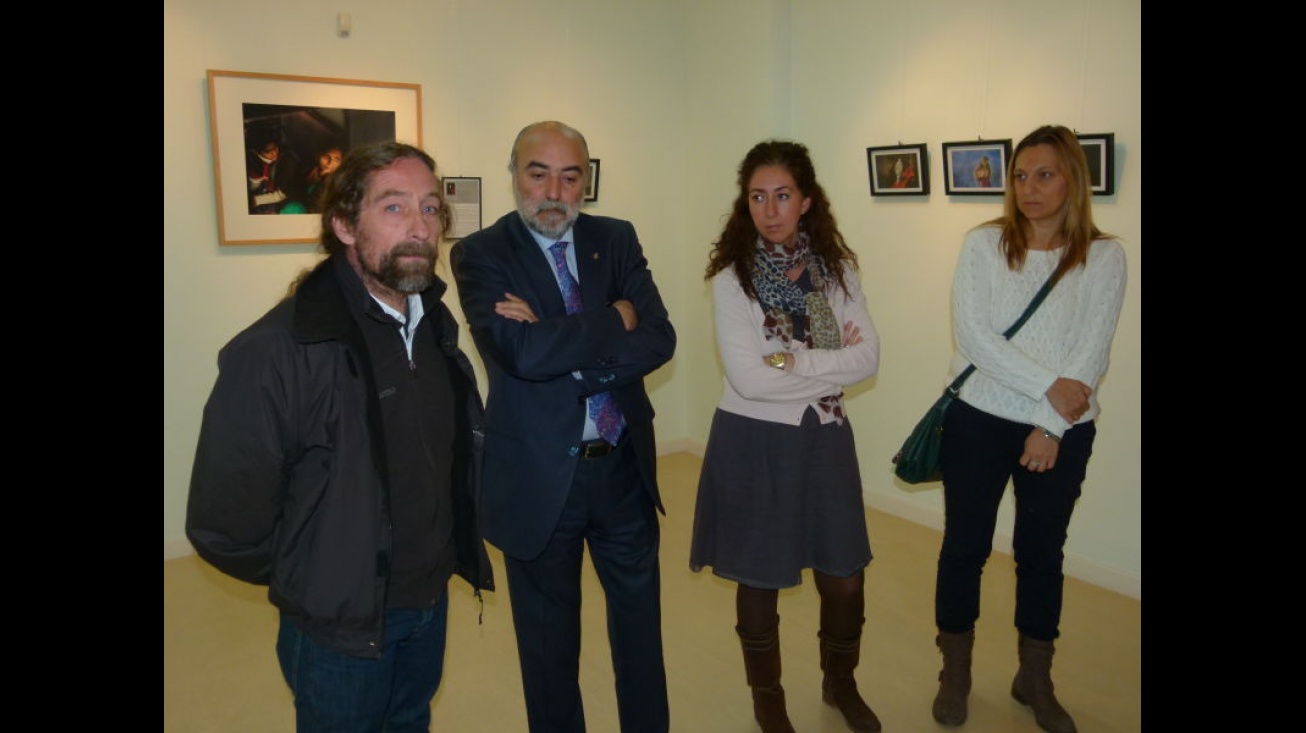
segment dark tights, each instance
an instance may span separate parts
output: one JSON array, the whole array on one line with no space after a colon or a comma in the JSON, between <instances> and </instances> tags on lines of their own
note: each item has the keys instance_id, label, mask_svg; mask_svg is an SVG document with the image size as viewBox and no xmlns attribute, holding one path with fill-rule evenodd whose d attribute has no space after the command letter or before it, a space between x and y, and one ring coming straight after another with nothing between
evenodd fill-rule
<instances>
[{"instance_id":1,"label":"dark tights","mask_svg":"<svg viewBox=\"0 0 1306 733\"><path fill-rule=\"evenodd\" d=\"M854 638L860 635L864 609L864 569L845 577L836 577L817 571L812 571L821 601L820 621L822 630L838 638ZM740 583L737 587L736 601L738 629L741 633L753 636L762 636L774 633L779 621L777 610L778 604L778 590L757 588Z\"/></svg>"}]
</instances>

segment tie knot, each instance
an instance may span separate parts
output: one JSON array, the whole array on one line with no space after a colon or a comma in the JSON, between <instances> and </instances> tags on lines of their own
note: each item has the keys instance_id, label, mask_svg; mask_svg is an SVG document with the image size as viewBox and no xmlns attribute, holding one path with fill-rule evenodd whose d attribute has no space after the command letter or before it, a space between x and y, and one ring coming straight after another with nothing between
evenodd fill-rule
<instances>
[{"instance_id":1,"label":"tie knot","mask_svg":"<svg viewBox=\"0 0 1306 733\"><path fill-rule=\"evenodd\" d=\"M556 254L557 253L565 252L566 249L569 244L569 242L565 240L555 242L549 249Z\"/></svg>"}]
</instances>

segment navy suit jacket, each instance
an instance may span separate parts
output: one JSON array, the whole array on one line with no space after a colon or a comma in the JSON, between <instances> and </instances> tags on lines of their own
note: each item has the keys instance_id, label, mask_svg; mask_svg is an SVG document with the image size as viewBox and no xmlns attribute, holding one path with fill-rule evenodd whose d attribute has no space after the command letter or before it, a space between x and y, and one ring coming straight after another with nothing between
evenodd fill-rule
<instances>
[{"instance_id":1,"label":"navy suit jacket","mask_svg":"<svg viewBox=\"0 0 1306 733\"><path fill-rule=\"evenodd\" d=\"M515 210L490 226L457 242L450 255L465 317L488 374L481 516L485 537L508 556L530 561L543 550L561 515L578 464L588 395L611 390L626 419L626 438L636 451L640 479L656 507L665 514L657 484L654 410L643 385L643 377L671 359L676 337L631 222L581 213L572 228L584 312L567 315L552 263L530 234ZM526 300L540 321L530 325L495 314L495 303L504 300L507 292ZM634 304L639 323L635 330L626 332L619 312L608 305L622 298Z\"/></svg>"}]
</instances>

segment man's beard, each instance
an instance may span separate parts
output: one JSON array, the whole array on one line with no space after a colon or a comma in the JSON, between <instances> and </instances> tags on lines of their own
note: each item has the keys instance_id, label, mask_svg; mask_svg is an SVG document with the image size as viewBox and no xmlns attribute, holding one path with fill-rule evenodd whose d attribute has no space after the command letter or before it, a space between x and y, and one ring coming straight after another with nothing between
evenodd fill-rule
<instances>
[{"instance_id":1,"label":"man's beard","mask_svg":"<svg viewBox=\"0 0 1306 733\"><path fill-rule=\"evenodd\" d=\"M434 269L437 252L435 247L421 243L411 243L396 246L384 257L376 270L372 270L362 257L362 266L366 272L379 282L395 291L407 294L419 293L425 290L432 284L434 277ZM400 256L422 255L426 264L422 265L401 261Z\"/></svg>"},{"instance_id":2,"label":"man's beard","mask_svg":"<svg viewBox=\"0 0 1306 733\"><path fill-rule=\"evenodd\" d=\"M569 205L559 201L542 201L536 204L526 201L519 191L515 191L515 195L518 212L527 227L545 237L551 239L556 239L564 234L574 223L578 217L580 208L579 204ZM564 213L564 219L558 224L554 226L549 225L540 218L539 214L549 211L559 211Z\"/></svg>"}]
</instances>

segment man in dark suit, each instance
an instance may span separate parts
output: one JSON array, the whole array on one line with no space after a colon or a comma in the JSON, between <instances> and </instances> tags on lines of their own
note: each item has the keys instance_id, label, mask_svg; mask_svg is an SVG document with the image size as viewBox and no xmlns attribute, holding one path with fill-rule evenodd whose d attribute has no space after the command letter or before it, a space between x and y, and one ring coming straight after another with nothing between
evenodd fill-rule
<instances>
[{"instance_id":1,"label":"man in dark suit","mask_svg":"<svg viewBox=\"0 0 1306 733\"><path fill-rule=\"evenodd\" d=\"M481 509L485 537L504 553L530 731L580 733L586 728L579 684L581 572L586 543L605 594L621 731L668 731L669 719L661 634L658 511L664 511L656 482L654 414L642 378L672 358L676 337L631 222L579 213L590 165L587 143L581 133L559 122L539 122L522 129L514 143L510 160L517 210L457 243L450 256L462 306L489 377Z\"/></svg>"}]
</instances>

